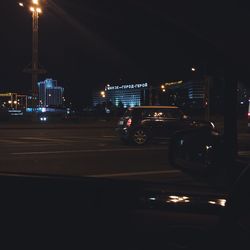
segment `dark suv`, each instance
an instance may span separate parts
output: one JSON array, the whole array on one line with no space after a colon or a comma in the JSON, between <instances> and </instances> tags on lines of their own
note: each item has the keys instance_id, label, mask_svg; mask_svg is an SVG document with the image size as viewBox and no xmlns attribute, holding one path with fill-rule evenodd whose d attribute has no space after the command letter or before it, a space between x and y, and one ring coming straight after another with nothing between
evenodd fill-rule
<instances>
[{"instance_id":1,"label":"dark suv","mask_svg":"<svg viewBox=\"0 0 250 250\"><path fill-rule=\"evenodd\" d=\"M168 138L176 131L193 127L197 127L206 126L212 129L214 129L213 123L204 121L194 121L185 115L183 113L178 107L174 106L139 106L141 107L128 108L123 117L119 121L117 130L122 141L126 143L133 143L137 145L142 145L148 142L152 138Z\"/></svg>"}]
</instances>

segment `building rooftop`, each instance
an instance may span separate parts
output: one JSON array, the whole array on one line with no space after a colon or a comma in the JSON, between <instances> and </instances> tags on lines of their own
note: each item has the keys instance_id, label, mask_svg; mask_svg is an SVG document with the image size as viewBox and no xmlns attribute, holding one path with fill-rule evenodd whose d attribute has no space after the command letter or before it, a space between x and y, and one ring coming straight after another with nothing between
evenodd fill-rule
<instances>
[{"instance_id":1,"label":"building rooftop","mask_svg":"<svg viewBox=\"0 0 250 250\"><path fill-rule=\"evenodd\" d=\"M158 108L156 109L162 108L171 109L175 109L179 107L175 106L138 106L136 107L132 107L135 108L145 108L143 109L150 108L148 109L153 108Z\"/></svg>"}]
</instances>

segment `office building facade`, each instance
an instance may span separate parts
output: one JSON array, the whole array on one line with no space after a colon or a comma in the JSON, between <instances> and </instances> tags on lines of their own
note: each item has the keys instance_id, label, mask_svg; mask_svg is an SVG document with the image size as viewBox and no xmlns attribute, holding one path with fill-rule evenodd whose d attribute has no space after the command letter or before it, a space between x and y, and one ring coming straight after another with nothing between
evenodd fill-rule
<instances>
[{"instance_id":1,"label":"office building facade","mask_svg":"<svg viewBox=\"0 0 250 250\"><path fill-rule=\"evenodd\" d=\"M129 107L139 106L144 104L146 97L146 90L147 92L149 86L148 83L137 83L133 84L129 83L130 84L113 85L109 85L111 84L106 85L105 90L101 91L95 92L93 96L93 106L97 106L99 104L110 102L114 105L118 107L121 106L126 108Z\"/></svg>"},{"instance_id":2,"label":"office building facade","mask_svg":"<svg viewBox=\"0 0 250 250\"><path fill-rule=\"evenodd\" d=\"M39 107L61 107L63 104L63 98L64 88L57 86L57 80L47 79L46 80L38 83L39 99Z\"/></svg>"}]
</instances>

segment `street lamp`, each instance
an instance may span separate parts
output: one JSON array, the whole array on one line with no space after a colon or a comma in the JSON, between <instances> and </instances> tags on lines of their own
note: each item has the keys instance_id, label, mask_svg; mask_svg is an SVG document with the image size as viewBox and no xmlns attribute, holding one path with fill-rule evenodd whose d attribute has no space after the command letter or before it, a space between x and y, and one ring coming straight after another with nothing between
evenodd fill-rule
<instances>
[{"instance_id":1,"label":"street lamp","mask_svg":"<svg viewBox=\"0 0 250 250\"><path fill-rule=\"evenodd\" d=\"M196 70L196 68L192 67L191 70L193 72L197 71Z\"/></svg>"},{"instance_id":2,"label":"street lamp","mask_svg":"<svg viewBox=\"0 0 250 250\"><path fill-rule=\"evenodd\" d=\"M106 96L105 91L101 91L100 94L102 97L103 98L107 97Z\"/></svg>"},{"instance_id":3,"label":"street lamp","mask_svg":"<svg viewBox=\"0 0 250 250\"><path fill-rule=\"evenodd\" d=\"M162 92L166 92L166 88L165 84L162 84L161 87Z\"/></svg>"},{"instance_id":4,"label":"street lamp","mask_svg":"<svg viewBox=\"0 0 250 250\"><path fill-rule=\"evenodd\" d=\"M38 54L38 44L39 18L39 14L43 13L42 12L42 9L39 0L30 0L29 10L32 12L32 65L31 69L28 69L27 72L32 74L32 105L33 111L35 111L36 105L36 101L38 94L37 85L38 79L38 75L44 73L45 73L45 71L39 69ZM19 6L21 7L25 7L24 3L20 2L19 1Z\"/></svg>"}]
</instances>

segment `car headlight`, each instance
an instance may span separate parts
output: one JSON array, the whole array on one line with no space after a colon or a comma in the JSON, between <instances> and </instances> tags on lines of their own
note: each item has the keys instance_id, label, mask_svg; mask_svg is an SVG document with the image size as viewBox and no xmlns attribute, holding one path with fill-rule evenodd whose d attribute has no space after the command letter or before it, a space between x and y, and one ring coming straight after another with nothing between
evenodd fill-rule
<instances>
[{"instance_id":1,"label":"car headlight","mask_svg":"<svg viewBox=\"0 0 250 250\"><path fill-rule=\"evenodd\" d=\"M40 121L47 121L48 118L46 117L40 117Z\"/></svg>"}]
</instances>

